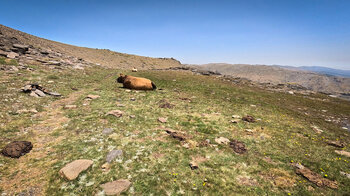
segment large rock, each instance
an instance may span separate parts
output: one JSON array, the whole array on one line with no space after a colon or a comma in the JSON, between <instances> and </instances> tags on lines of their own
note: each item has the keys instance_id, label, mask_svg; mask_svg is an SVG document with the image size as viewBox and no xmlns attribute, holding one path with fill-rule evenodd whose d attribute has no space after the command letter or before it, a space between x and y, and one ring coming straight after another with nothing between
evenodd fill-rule
<instances>
[{"instance_id":1,"label":"large rock","mask_svg":"<svg viewBox=\"0 0 350 196\"><path fill-rule=\"evenodd\" d=\"M5 156L7 156L13 158L18 158L21 156L25 155L25 154L30 152L33 147L32 143L27 141L14 141L5 146L3 150L0 152Z\"/></svg>"},{"instance_id":2,"label":"large rock","mask_svg":"<svg viewBox=\"0 0 350 196\"><path fill-rule=\"evenodd\" d=\"M131 182L128 180L122 179L106 183L101 185L101 189L102 187L106 195L117 195L125 191L131 186Z\"/></svg>"},{"instance_id":3,"label":"large rock","mask_svg":"<svg viewBox=\"0 0 350 196\"><path fill-rule=\"evenodd\" d=\"M92 160L88 160L83 159L79 160L76 160L70 163L69 163L62 168L59 172L60 175L68 180L72 180L76 179L81 172L87 170L93 163L93 161Z\"/></svg>"}]
</instances>

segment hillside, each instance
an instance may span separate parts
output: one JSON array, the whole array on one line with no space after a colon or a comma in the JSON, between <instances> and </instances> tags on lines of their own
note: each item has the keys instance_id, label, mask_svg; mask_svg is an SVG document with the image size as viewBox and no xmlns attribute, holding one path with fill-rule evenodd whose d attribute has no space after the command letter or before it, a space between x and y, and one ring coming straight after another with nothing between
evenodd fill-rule
<instances>
[{"instance_id":1,"label":"hillside","mask_svg":"<svg viewBox=\"0 0 350 196\"><path fill-rule=\"evenodd\" d=\"M278 84L281 83L287 83L298 84L307 88L314 91L335 94L345 93L346 94L350 93L350 78L345 78L333 76L328 76L307 71L299 70L294 70L278 67L276 66L258 65L234 64L215 63L211 64L207 64L195 66L204 69L212 71L217 71L225 75L230 75L232 76L246 78L257 82Z\"/></svg>"},{"instance_id":2,"label":"hillside","mask_svg":"<svg viewBox=\"0 0 350 196\"><path fill-rule=\"evenodd\" d=\"M0 31L4 36L9 38L13 38L17 40L22 44L31 45L35 48L43 49L49 51L58 52L68 56L72 56L77 58L81 58L90 63L99 64L103 66L114 68L126 68L135 67L139 69L161 68L168 67L179 66L180 62L174 59L170 58L153 58L140 56L121 53L116 52L105 49L97 49L82 47L75 46L57 42L41 38L4 26L0 24Z\"/></svg>"},{"instance_id":3,"label":"hillside","mask_svg":"<svg viewBox=\"0 0 350 196\"><path fill-rule=\"evenodd\" d=\"M19 38L13 39L8 35L0 37L0 48L8 48L19 56L7 51L0 61L0 195L111 195L115 194L130 195L347 195L350 191L350 102L318 93L303 94L272 91L248 82L234 82L223 77L197 74L188 70L143 70L131 72L131 66L126 68L96 65L78 57L58 51L48 51L37 46L22 46ZM148 78L156 84L157 91L140 91L125 89L115 79L121 73ZM125 55L126 61L131 62L127 58L145 58Z\"/></svg>"}]
</instances>

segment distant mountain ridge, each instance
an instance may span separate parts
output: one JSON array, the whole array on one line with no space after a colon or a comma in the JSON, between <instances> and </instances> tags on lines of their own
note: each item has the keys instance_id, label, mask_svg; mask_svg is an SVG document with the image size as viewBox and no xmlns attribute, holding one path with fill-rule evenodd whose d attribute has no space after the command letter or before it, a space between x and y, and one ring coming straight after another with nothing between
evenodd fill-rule
<instances>
[{"instance_id":1,"label":"distant mountain ridge","mask_svg":"<svg viewBox=\"0 0 350 196\"><path fill-rule=\"evenodd\" d=\"M224 75L230 75L236 77L246 78L253 81L262 83L283 84L297 84L302 86L310 90L321 92L329 94L350 94L350 78L346 78L342 77L325 75L305 70L303 70L291 67L272 66L266 65L259 65L237 64L215 63L209 63L211 64L197 65L188 65L202 69L220 73Z\"/></svg>"},{"instance_id":2,"label":"distant mountain ridge","mask_svg":"<svg viewBox=\"0 0 350 196\"><path fill-rule=\"evenodd\" d=\"M290 66L283 66L277 65L280 67L290 69L296 70L294 69L301 70L302 70L314 72L327 75L335 76L346 77L350 78L350 70L344 70L331 68L327 67L317 66L302 66L298 67Z\"/></svg>"}]
</instances>

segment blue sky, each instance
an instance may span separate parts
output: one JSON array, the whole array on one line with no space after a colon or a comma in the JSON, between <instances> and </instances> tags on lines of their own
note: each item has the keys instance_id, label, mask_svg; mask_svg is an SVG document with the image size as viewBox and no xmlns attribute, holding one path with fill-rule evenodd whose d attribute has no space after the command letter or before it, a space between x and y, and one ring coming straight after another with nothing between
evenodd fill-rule
<instances>
[{"instance_id":1,"label":"blue sky","mask_svg":"<svg viewBox=\"0 0 350 196\"><path fill-rule=\"evenodd\" d=\"M141 1L131 0L120 1L92 0L41 0L1 0L0 23L7 26L41 37L70 44L95 48L106 48L120 52L155 57L173 57L184 63L202 64L216 62L258 64L272 64L302 66L310 66L314 65L345 69L350 69L350 0L233 0L229 1L185 0L160 1L148 0Z\"/></svg>"}]
</instances>

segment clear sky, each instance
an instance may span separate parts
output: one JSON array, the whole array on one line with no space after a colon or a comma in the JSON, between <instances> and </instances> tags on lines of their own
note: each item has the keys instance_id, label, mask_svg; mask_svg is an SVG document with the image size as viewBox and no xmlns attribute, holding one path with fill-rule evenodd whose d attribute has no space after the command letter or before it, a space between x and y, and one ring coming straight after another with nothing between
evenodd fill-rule
<instances>
[{"instance_id":1,"label":"clear sky","mask_svg":"<svg viewBox=\"0 0 350 196\"><path fill-rule=\"evenodd\" d=\"M155 57L174 57L183 63L200 64L217 62L259 64L270 64L303 66L325 66L350 70L350 0L233 0L229 1L185 0L145 0L141 1L131 0L59 0L1 0L0 23L7 26L41 37L70 44L95 48L105 48L120 52Z\"/></svg>"}]
</instances>

